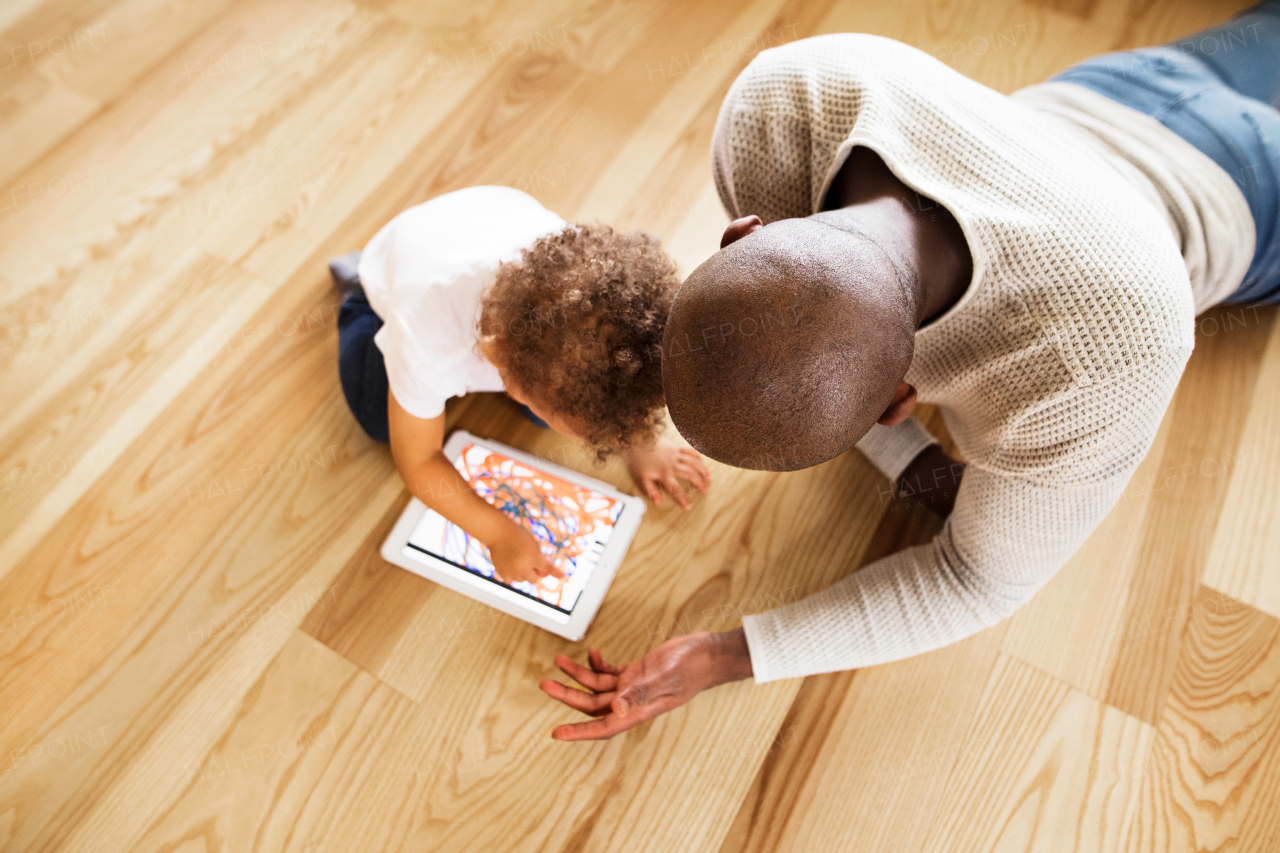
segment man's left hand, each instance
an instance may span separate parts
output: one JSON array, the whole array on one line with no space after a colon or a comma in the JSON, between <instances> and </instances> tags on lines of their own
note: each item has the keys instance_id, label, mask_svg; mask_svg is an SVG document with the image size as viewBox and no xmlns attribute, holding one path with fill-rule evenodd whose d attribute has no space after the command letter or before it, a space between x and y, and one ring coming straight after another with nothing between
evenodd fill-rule
<instances>
[{"instance_id":1,"label":"man's left hand","mask_svg":"<svg viewBox=\"0 0 1280 853\"><path fill-rule=\"evenodd\" d=\"M547 694L597 719L557 727L551 735L560 741L606 739L686 703L704 689L752 675L750 659L743 631L739 629L725 633L700 632L671 639L651 651L642 658L620 667L605 663L598 649L592 648L589 654L590 669L563 655L556 657L556 664L588 691L583 691L549 679L542 681L540 687Z\"/></svg>"}]
</instances>

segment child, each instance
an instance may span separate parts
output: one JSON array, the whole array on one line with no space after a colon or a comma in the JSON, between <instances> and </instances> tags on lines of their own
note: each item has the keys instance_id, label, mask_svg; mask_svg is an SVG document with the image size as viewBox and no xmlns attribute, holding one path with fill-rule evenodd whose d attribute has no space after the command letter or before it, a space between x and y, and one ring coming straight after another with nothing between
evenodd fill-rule
<instances>
[{"instance_id":1,"label":"child","mask_svg":"<svg viewBox=\"0 0 1280 853\"><path fill-rule=\"evenodd\" d=\"M664 408L660 361L649 356L658 349L677 282L674 265L653 238L643 233L620 234L601 224L566 223L530 196L509 187L480 186L445 194L402 212L376 234L364 250L329 262L335 281L347 294L339 314L339 371L344 394L360 426L375 440L388 443L401 478L416 497L488 547L499 580L538 583L564 574L543 553L536 537L473 492L442 453L445 400L474 391L505 391L538 424L589 443L601 458L624 451L634 480L657 505L664 487L687 509L681 478L705 493L710 475L697 452L655 437Z\"/></svg>"}]
</instances>

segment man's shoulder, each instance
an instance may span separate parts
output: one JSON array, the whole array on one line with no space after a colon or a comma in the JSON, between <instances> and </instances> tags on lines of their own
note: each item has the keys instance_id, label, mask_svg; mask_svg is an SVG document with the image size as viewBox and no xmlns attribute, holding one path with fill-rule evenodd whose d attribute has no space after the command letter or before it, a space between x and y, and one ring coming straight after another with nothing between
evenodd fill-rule
<instances>
[{"instance_id":1,"label":"man's shoulder","mask_svg":"<svg viewBox=\"0 0 1280 853\"><path fill-rule=\"evenodd\" d=\"M1194 300L1186 267L1176 246L1155 215L1135 214L1142 222L1115 221L1111 228L1085 229L1079 241L1062 246L1042 248L1046 255L1041 261L1045 276L1019 280L1014 288L1055 345L1066 366L1082 385L1105 382L1147 363L1162 363L1166 353L1188 351L1194 344Z\"/></svg>"},{"instance_id":2,"label":"man's shoulder","mask_svg":"<svg viewBox=\"0 0 1280 853\"><path fill-rule=\"evenodd\" d=\"M1043 387L1047 395L1107 383L1145 369L1164 370L1171 352L1184 358L1194 345L1194 306L1185 268L1172 263L1105 267L1115 259L1084 254L1078 258L1051 257L1050 262L1067 268L1060 277L1051 277L1042 270L1032 270L1030 275L988 274L964 309L968 317L954 326L966 328L965 334L984 337L984 348L1005 342L998 356L1008 369L1016 360L1026 368L1061 377ZM1057 362L1051 371L1047 362Z\"/></svg>"},{"instance_id":3,"label":"man's shoulder","mask_svg":"<svg viewBox=\"0 0 1280 853\"><path fill-rule=\"evenodd\" d=\"M811 106L810 96L825 89L842 90L851 86L862 87L885 77L927 78L936 74L963 78L960 74L928 53L905 43L886 37L862 33L833 33L798 40L761 51L739 74L725 99L725 105L738 110L765 109L770 111L803 110Z\"/></svg>"},{"instance_id":4,"label":"man's shoulder","mask_svg":"<svg viewBox=\"0 0 1280 853\"><path fill-rule=\"evenodd\" d=\"M1040 482L1079 485L1105 480L1135 466L1152 440L1193 346L1194 320L1189 298L1178 298L1178 281L1108 279L1091 287L1065 288L1033 276L984 280L945 322L917 334L917 360L908 376L927 401L941 404L965 453L995 471Z\"/></svg>"},{"instance_id":5,"label":"man's shoulder","mask_svg":"<svg viewBox=\"0 0 1280 853\"><path fill-rule=\"evenodd\" d=\"M927 58L939 62L927 53L909 44L887 37L864 33L830 33L797 40L761 51L744 70L742 74L755 73L785 65L818 66L863 67L870 71L884 67L885 60L894 60Z\"/></svg>"}]
</instances>

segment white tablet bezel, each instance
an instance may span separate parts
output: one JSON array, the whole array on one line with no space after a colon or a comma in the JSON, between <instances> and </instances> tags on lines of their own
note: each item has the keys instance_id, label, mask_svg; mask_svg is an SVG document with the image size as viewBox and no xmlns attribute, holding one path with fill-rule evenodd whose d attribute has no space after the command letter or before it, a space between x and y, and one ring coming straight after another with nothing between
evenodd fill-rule
<instances>
[{"instance_id":1,"label":"white tablet bezel","mask_svg":"<svg viewBox=\"0 0 1280 853\"><path fill-rule=\"evenodd\" d=\"M593 490L619 501L622 507L612 534L591 577L570 614L566 615L436 557L410 548L407 541L427 508L415 497L410 499L380 551L384 560L489 606L572 641L581 640L594 617L638 529L646 508L644 499L620 492L609 485L501 443L458 430L450 435L443 448L445 456L454 462L464 446L473 443L496 451L536 469Z\"/></svg>"}]
</instances>

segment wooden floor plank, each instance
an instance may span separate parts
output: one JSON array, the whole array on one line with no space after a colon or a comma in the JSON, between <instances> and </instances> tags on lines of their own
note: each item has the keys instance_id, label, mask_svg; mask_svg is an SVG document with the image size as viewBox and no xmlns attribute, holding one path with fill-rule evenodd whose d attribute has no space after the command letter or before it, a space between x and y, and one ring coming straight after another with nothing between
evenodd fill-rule
<instances>
[{"instance_id":1,"label":"wooden floor plank","mask_svg":"<svg viewBox=\"0 0 1280 853\"><path fill-rule=\"evenodd\" d=\"M940 528L928 513L887 497L887 484L856 451L793 475L713 467L713 490L689 511L653 506L585 642L568 643L380 561L377 548L407 498L388 453L357 428L335 380L335 298L323 262L362 244L401 208L473 183L517 186L565 217L596 218L658 234L686 273L714 251L726 220L707 168L711 130L727 85L761 49L814 33L856 30L902 39L1000 91L1012 91L1097 52L1163 42L1226 19L1246 1L933 0L754 0L750 3L503 0L425 4L403 0L14 0L0 14L0 363L0 763L0 849L53 851L646 850L1269 850L1279 839L1274 565L1278 341L1274 308L1234 323L1221 309L1198 320L1198 346L1152 450L1118 507L1059 576L1013 617L953 647L894 664L767 685L731 684L609 743L561 744L547 738L552 726L578 717L537 690L557 653L635 658L669 635L737 626L744 615L794 600ZM448 421L635 491L621 460L598 468L580 445L535 427L501 394L451 402ZM953 453L940 412L925 405L919 415Z\"/></svg>"},{"instance_id":2,"label":"wooden floor plank","mask_svg":"<svg viewBox=\"0 0 1280 853\"><path fill-rule=\"evenodd\" d=\"M1141 797L1126 849L1134 851L1199 850L1228 851L1270 851L1280 846L1280 621L1218 591L1202 588L1195 598L1170 697L1141 777Z\"/></svg>"},{"instance_id":3,"label":"wooden floor plank","mask_svg":"<svg viewBox=\"0 0 1280 853\"><path fill-rule=\"evenodd\" d=\"M326 66L313 60L315 68L291 67L292 75L268 66L215 78L216 82L184 79L178 66L158 69L119 107L99 115L73 139L36 165L30 175L91 174L102 179L71 196L45 194L14 211L0 211L0 257L10 283L0 313L7 327L23 324L48 329L82 316L98 318L83 334L30 334L2 368L18 399L55 392L45 381L68 360L98 353L110 343L94 337L102 325L143 306L165 271L220 219L238 217L226 208L238 201L239 211L256 213L265 228L273 220L273 207L254 205L261 184L227 186L225 174L247 157L263 128L291 116L288 106ZM238 37L229 23L206 34L210 45L234 43ZM246 221L242 240L251 245L259 236ZM174 140L163 131L187 126L191 133ZM277 167L276 181L291 173ZM293 114L296 123L311 119Z\"/></svg>"},{"instance_id":4,"label":"wooden floor plank","mask_svg":"<svg viewBox=\"0 0 1280 853\"><path fill-rule=\"evenodd\" d=\"M184 769L181 795L148 829L132 850L161 851L202 844L204 849L300 851L324 850L308 834L324 822L326 808L371 760L365 734L371 727L384 731L400 729L413 717L413 705L304 634L295 634L249 691L231 724L214 748Z\"/></svg>"},{"instance_id":5,"label":"wooden floor plank","mask_svg":"<svg viewBox=\"0 0 1280 853\"><path fill-rule=\"evenodd\" d=\"M807 849L920 849L951 770L963 751L965 733L999 649L1004 623L949 648L895 665L808 679L781 728L751 793L741 805L734 827L721 848L721 852Z\"/></svg>"},{"instance_id":6,"label":"wooden floor plank","mask_svg":"<svg viewBox=\"0 0 1280 853\"><path fill-rule=\"evenodd\" d=\"M1269 324L1260 323L1230 335L1209 335L1207 321L1221 316L1227 309L1208 313L1197 323L1197 346L1166 416L1177 421L1163 450L1159 481L1150 485L1149 510L1144 522L1140 569L1133 574L1127 613L1104 701L1154 725L1158 720L1170 685L1189 608L1204 571L1230 483L1227 477L1206 475L1204 460L1224 460L1239 452L1244 416L1260 385L1260 366Z\"/></svg>"},{"instance_id":7,"label":"wooden floor plank","mask_svg":"<svg viewBox=\"0 0 1280 853\"><path fill-rule=\"evenodd\" d=\"M368 438L353 435L345 404L331 386L314 382L310 400L297 396L282 414L268 389L332 370L332 328L326 333L263 342L209 368L204 379L216 393L200 406L174 402L182 417L158 420L139 440L146 451L122 456L3 583L0 593L6 601L34 603L50 615L22 620L5 633L3 703L16 712L0 723L4 753L47 738L49 730L77 732L108 722L130 734L114 743L112 755L126 758L96 767L93 778L79 782L76 798L93 803L116 784L107 772L127 774L133 757L201 690L223 691L205 712L209 721L233 707L238 688L215 683L237 653L248 656L249 669L270 662L267 643L284 640L308 608L291 606L286 619L255 619L254 613L275 614L280 602L299 603L327 588L357 542L342 539L343 524L370 525L402 490L384 454L375 466L349 463L370 448ZM102 605L54 619L47 601L79 589L101 589ZM330 515L331 548L295 519ZM217 734L199 728L186 732L186 750ZM182 395L203 397L198 382ZM145 772L169 773L164 761ZM256 440L247 444L240 436L248 427ZM249 677L235 669L226 678ZM243 646L257 636L257 650Z\"/></svg>"},{"instance_id":8,"label":"wooden floor plank","mask_svg":"<svg viewBox=\"0 0 1280 853\"><path fill-rule=\"evenodd\" d=\"M62 86L102 103L108 103L128 91L135 82L172 51L181 50L185 44L226 10L235 0L117 0L89 19L75 33L85 33L80 38L73 34L69 48L55 55L51 49L38 65L40 72ZM253 44L254 54L258 53L258 44Z\"/></svg>"},{"instance_id":9,"label":"wooden floor plank","mask_svg":"<svg viewBox=\"0 0 1280 853\"><path fill-rule=\"evenodd\" d=\"M48 398L9 433L12 438L0 448L9 473L0 509L0 517L5 520L5 535L0 541L0 577L10 569L77 501L211 360L221 353L243 327L242 319L256 312L270 292L241 271L217 259L194 250L181 259L169 277L167 295L126 316L126 331L109 324L103 331L116 332L113 362L97 359L97 372L68 373L57 397ZM315 313L316 318L333 326L333 311ZM191 339L191 329L204 326L199 337Z\"/></svg>"},{"instance_id":10,"label":"wooden floor plank","mask_svg":"<svg viewBox=\"0 0 1280 853\"><path fill-rule=\"evenodd\" d=\"M1277 485L1280 481L1280 324L1275 323L1275 309L1240 308L1225 314L1223 328L1238 315L1246 327L1252 323L1272 329L1251 404L1245 417L1240 439L1232 455L1202 460L1196 473L1201 476L1215 475L1227 480L1226 496L1204 574L1204 583L1280 619L1280 527L1277 523Z\"/></svg>"},{"instance_id":11,"label":"wooden floor plank","mask_svg":"<svg viewBox=\"0 0 1280 853\"><path fill-rule=\"evenodd\" d=\"M690 51L669 54L656 47L644 61L644 79L635 79L633 85L663 92L661 100L634 131L601 176L592 194L581 203L582 214L623 226L651 229L658 223L667 224L679 213L688 213L690 200L679 198L689 185L711 184L705 161L718 108L733 79L758 52L761 46L781 44L814 34L827 5L788 3L777 0L760 0L745 7L721 32L705 34L706 43ZM690 128L694 139L690 141L696 171L690 176L665 167L672 158L673 128ZM649 179L655 172L668 178L654 186Z\"/></svg>"},{"instance_id":12,"label":"wooden floor plank","mask_svg":"<svg viewBox=\"0 0 1280 853\"><path fill-rule=\"evenodd\" d=\"M0 213L20 209L41 196L61 198L70 194L74 196L84 188L106 178L102 168L90 168L61 174L44 172L24 175L23 180L10 184L11 180L21 174L72 131L80 126L101 108L97 101L51 82L46 78L18 67L8 77L0 77L0 148L6 155L0 163Z\"/></svg>"},{"instance_id":13,"label":"wooden floor plank","mask_svg":"<svg viewBox=\"0 0 1280 853\"><path fill-rule=\"evenodd\" d=\"M1043 851L1121 851L1136 808L1135 796L1142 765L1154 736L1153 727L1108 706L1011 657L1001 656L939 803L924 851L1012 850Z\"/></svg>"}]
</instances>

